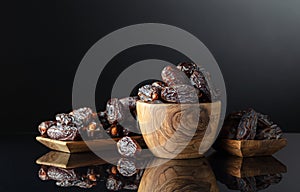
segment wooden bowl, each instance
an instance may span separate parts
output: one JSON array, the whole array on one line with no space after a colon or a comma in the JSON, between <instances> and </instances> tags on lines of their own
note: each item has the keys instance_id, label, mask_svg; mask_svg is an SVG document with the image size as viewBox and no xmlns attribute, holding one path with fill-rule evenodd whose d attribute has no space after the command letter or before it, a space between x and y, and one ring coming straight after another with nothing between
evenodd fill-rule
<instances>
[{"instance_id":1,"label":"wooden bowl","mask_svg":"<svg viewBox=\"0 0 300 192\"><path fill-rule=\"evenodd\" d=\"M206 158L182 160L171 160L165 163L161 164L162 159L156 158L151 162L155 165L160 164L162 165L152 167L145 170L140 183L139 187L138 192L162 192L185 191L198 191L217 192L219 191L216 180L215 176Z\"/></svg>"},{"instance_id":2,"label":"wooden bowl","mask_svg":"<svg viewBox=\"0 0 300 192\"><path fill-rule=\"evenodd\" d=\"M185 159L202 157L205 152L209 149L215 140L219 131L218 128L221 111L221 102L219 101L213 103L183 104L154 104L137 101L137 112L139 125L145 142L149 149L156 157L174 159Z\"/></svg>"},{"instance_id":3,"label":"wooden bowl","mask_svg":"<svg viewBox=\"0 0 300 192\"><path fill-rule=\"evenodd\" d=\"M221 151L225 151L230 154L241 157L265 156L267 156L271 155L275 153L286 146L287 144L287 139L283 138L281 139L275 140L277 139L269 140L238 140L222 139L218 140L214 146L217 150Z\"/></svg>"}]
</instances>

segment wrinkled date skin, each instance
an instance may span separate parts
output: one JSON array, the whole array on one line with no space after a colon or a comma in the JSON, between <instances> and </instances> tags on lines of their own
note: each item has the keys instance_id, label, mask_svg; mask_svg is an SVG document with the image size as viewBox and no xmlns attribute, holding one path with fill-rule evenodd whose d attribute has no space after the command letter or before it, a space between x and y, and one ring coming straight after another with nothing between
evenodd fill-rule
<instances>
[{"instance_id":1,"label":"wrinkled date skin","mask_svg":"<svg viewBox=\"0 0 300 192\"><path fill-rule=\"evenodd\" d=\"M108 120L110 124L116 123L122 121L124 118L123 107L121 103L118 98L111 98L107 103L106 108L107 120Z\"/></svg>"},{"instance_id":2,"label":"wrinkled date skin","mask_svg":"<svg viewBox=\"0 0 300 192\"><path fill-rule=\"evenodd\" d=\"M141 100L145 102L149 102L154 101L159 99L160 92L159 88L151 85L145 85L140 88L139 87L138 95Z\"/></svg>"},{"instance_id":3,"label":"wrinkled date skin","mask_svg":"<svg viewBox=\"0 0 300 192\"><path fill-rule=\"evenodd\" d=\"M162 79L168 86L172 86L176 85L185 84L189 85L190 84L190 80L189 79L185 74L185 73L181 71L174 66L167 66L162 70L161 75Z\"/></svg>"},{"instance_id":4,"label":"wrinkled date skin","mask_svg":"<svg viewBox=\"0 0 300 192\"><path fill-rule=\"evenodd\" d=\"M182 84L184 85L175 85L171 87L165 87L161 92L161 98L166 101L168 102L177 103L197 103L198 101L197 93L196 89L192 86L186 85Z\"/></svg>"},{"instance_id":5,"label":"wrinkled date skin","mask_svg":"<svg viewBox=\"0 0 300 192\"><path fill-rule=\"evenodd\" d=\"M153 82L152 85L153 87L157 87L160 91L165 87L167 86L164 82L160 81L155 81L157 82Z\"/></svg>"},{"instance_id":6,"label":"wrinkled date skin","mask_svg":"<svg viewBox=\"0 0 300 192\"><path fill-rule=\"evenodd\" d=\"M239 141L240 140L254 139L256 134L257 120L257 113L252 109L248 109L244 115L242 117L237 128L237 133L236 137Z\"/></svg>"},{"instance_id":7,"label":"wrinkled date skin","mask_svg":"<svg viewBox=\"0 0 300 192\"><path fill-rule=\"evenodd\" d=\"M194 71L198 69L198 67L195 63L183 62L181 64L180 62L177 66L177 70L178 69L183 72L189 77L193 74Z\"/></svg>"},{"instance_id":8,"label":"wrinkled date skin","mask_svg":"<svg viewBox=\"0 0 300 192\"><path fill-rule=\"evenodd\" d=\"M225 139L236 139L237 132L237 128L242 117L245 113L245 111L237 111L239 112L235 112L228 115L225 120L222 128L220 132L219 137Z\"/></svg>"},{"instance_id":9,"label":"wrinkled date skin","mask_svg":"<svg viewBox=\"0 0 300 192\"><path fill-rule=\"evenodd\" d=\"M53 126L48 129L47 132L48 137L52 139L65 141L70 140L68 141L78 140L80 139L80 135L78 130L77 127L70 125L66 125L62 127L61 125L55 125L57 126Z\"/></svg>"},{"instance_id":10,"label":"wrinkled date skin","mask_svg":"<svg viewBox=\"0 0 300 192\"><path fill-rule=\"evenodd\" d=\"M280 127L276 124L274 124L274 122L270 120L269 116L259 113L258 114L258 122L257 133L255 139L261 140L264 139L277 139L281 138L283 133Z\"/></svg>"},{"instance_id":11,"label":"wrinkled date skin","mask_svg":"<svg viewBox=\"0 0 300 192\"><path fill-rule=\"evenodd\" d=\"M124 107L125 108L129 108L131 110L135 110L136 108L136 103L138 99L138 97L126 97L124 98L123 98L119 100L120 102Z\"/></svg>"},{"instance_id":12,"label":"wrinkled date skin","mask_svg":"<svg viewBox=\"0 0 300 192\"><path fill-rule=\"evenodd\" d=\"M199 89L200 92L199 97L199 101L202 102L211 102L211 97L210 90L208 86L207 82L202 72L195 70L190 77L191 83L194 86Z\"/></svg>"}]
</instances>

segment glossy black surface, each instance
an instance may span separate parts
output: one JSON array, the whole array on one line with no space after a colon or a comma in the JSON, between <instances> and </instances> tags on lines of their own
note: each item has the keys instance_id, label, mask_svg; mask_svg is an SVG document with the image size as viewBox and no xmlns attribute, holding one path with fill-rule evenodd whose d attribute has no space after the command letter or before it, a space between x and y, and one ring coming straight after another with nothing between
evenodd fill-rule
<instances>
[{"instance_id":1,"label":"glossy black surface","mask_svg":"<svg viewBox=\"0 0 300 192\"><path fill-rule=\"evenodd\" d=\"M61 188L56 186L54 181L42 181L38 176L38 172L41 166L36 164L35 161L41 156L49 152L49 150L37 142L36 143L34 135L19 135L12 138L6 137L1 139L0 144L2 153L0 162L2 167L0 179L1 183L0 187L0 191L18 191L22 190L31 191L106 191L105 182L98 182L97 185L89 189L83 189L76 187ZM300 191L300 185L299 178L300 168L299 164L300 160L299 148L300 144L300 134L285 134L285 136L288 140L288 146L277 153L273 157L288 169L286 173L281 173L282 177L279 183L274 183L262 191ZM220 191L232 191L219 181L217 181L217 186ZM221 168L215 169L215 166L214 169L210 168L205 170L213 170L216 176L221 174L217 173L215 172L222 171ZM207 153L207 159L208 161L213 155L213 149ZM197 167L200 175L201 167ZM154 183L158 178L153 178ZM218 165L221 167L225 168L224 165ZM181 160L187 162L192 160ZM219 176L215 178L220 180ZM199 160L200 161L206 161L206 160ZM206 182L204 178L203 182Z\"/></svg>"}]
</instances>

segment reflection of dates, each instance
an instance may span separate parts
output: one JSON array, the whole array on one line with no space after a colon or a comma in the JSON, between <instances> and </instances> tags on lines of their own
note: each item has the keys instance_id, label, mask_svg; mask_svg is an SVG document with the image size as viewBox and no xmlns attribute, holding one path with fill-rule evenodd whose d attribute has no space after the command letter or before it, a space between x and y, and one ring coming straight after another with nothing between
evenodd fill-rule
<instances>
[{"instance_id":1,"label":"reflection of dates","mask_svg":"<svg viewBox=\"0 0 300 192\"><path fill-rule=\"evenodd\" d=\"M170 87L166 87L162 90L161 95L162 99L168 102L177 103L194 103L198 102L197 92L195 88L191 86L187 85L177 85Z\"/></svg>"},{"instance_id":2,"label":"reflection of dates","mask_svg":"<svg viewBox=\"0 0 300 192\"><path fill-rule=\"evenodd\" d=\"M252 109L248 109L244 115L242 117L239 123L237 130L237 139L239 140L250 139L254 139L256 134L257 120L257 113Z\"/></svg>"},{"instance_id":3,"label":"reflection of dates","mask_svg":"<svg viewBox=\"0 0 300 192\"><path fill-rule=\"evenodd\" d=\"M134 162L126 158L122 158L118 160L117 168L120 174L126 177L129 177L135 174L136 174L137 170Z\"/></svg>"},{"instance_id":4,"label":"reflection of dates","mask_svg":"<svg viewBox=\"0 0 300 192\"><path fill-rule=\"evenodd\" d=\"M160 91L159 88L151 85L145 85L140 88L139 87L138 95L142 101L147 102L153 101L159 99L159 95Z\"/></svg>"},{"instance_id":5,"label":"reflection of dates","mask_svg":"<svg viewBox=\"0 0 300 192\"><path fill-rule=\"evenodd\" d=\"M167 66L162 70L161 74L163 81L169 86L177 85L182 84L190 84L190 82L188 78L185 74L185 73L176 68L177 67L171 66Z\"/></svg>"},{"instance_id":6,"label":"reflection of dates","mask_svg":"<svg viewBox=\"0 0 300 192\"><path fill-rule=\"evenodd\" d=\"M202 72L195 70L190 77L191 83L194 86L200 90L200 93L199 98L200 102L211 102L211 96L209 88L206 80L205 79L204 74L203 76Z\"/></svg>"}]
</instances>

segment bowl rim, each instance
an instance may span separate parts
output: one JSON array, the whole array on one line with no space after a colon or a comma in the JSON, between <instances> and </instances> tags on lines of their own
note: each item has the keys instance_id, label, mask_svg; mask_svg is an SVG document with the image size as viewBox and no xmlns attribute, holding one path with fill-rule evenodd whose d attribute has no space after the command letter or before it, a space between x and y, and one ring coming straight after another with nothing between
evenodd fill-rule
<instances>
[{"instance_id":1,"label":"bowl rim","mask_svg":"<svg viewBox=\"0 0 300 192\"><path fill-rule=\"evenodd\" d=\"M151 103L145 102L141 100L139 100L138 99L137 104L139 103L145 105L158 105L162 106L164 105L168 106L173 105L209 105L217 103L221 103L220 104L222 103L221 100L218 100L213 102L199 103L201 102L197 103Z\"/></svg>"}]
</instances>

